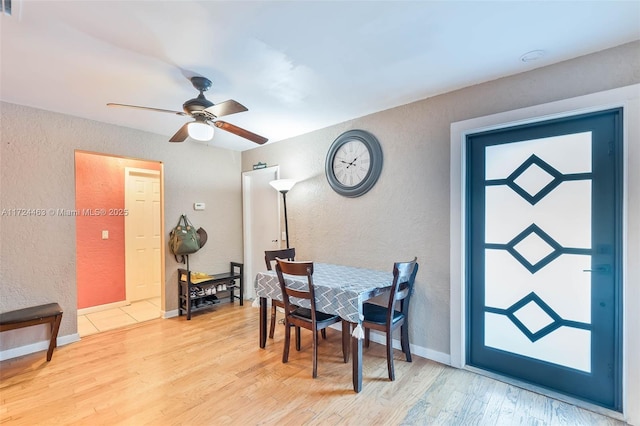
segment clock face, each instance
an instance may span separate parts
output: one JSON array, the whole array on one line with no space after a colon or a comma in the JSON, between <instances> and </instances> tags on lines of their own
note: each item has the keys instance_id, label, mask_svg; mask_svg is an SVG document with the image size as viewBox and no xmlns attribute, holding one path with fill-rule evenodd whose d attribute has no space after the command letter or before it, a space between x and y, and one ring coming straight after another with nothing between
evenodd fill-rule
<instances>
[{"instance_id":1,"label":"clock face","mask_svg":"<svg viewBox=\"0 0 640 426\"><path fill-rule=\"evenodd\" d=\"M333 143L328 151L325 166L325 173L329 184L338 194L348 197L358 197L369 191L375 184L382 170L382 151L379 143L375 137L369 133L361 130L351 130L340 135Z\"/></svg>"},{"instance_id":2,"label":"clock face","mask_svg":"<svg viewBox=\"0 0 640 426\"><path fill-rule=\"evenodd\" d=\"M366 145L357 139L346 142L337 149L333 159L333 172L337 181L346 187L354 187L361 183L366 177L369 172L371 164L370 152Z\"/></svg>"}]
</instances>

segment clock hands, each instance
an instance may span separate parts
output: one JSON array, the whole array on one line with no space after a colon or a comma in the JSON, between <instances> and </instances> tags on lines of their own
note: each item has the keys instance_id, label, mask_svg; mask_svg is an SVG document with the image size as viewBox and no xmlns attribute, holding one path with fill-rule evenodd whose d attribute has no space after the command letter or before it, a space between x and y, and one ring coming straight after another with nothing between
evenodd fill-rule
<instances>
[{"instance_id":1,"label":"clock hands","mask_svg":"<svg viewBox=\"0 0 640 426\"><path fill-rule=\"evenodd\" d=\"M354 164L358 157L355 157L352 162L347 162L343 160L341 160L342 163L347 164L349 164L345 167L348 168L351 166L354 166Z\"/></svg>"}]
</instances>

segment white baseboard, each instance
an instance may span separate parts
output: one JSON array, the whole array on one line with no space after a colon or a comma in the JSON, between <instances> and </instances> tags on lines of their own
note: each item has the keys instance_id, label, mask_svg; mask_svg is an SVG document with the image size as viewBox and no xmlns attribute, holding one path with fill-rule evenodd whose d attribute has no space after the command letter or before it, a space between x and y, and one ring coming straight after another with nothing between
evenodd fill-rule
<instances>
[{"instance_id":1,"label":"white baseboard","mask_svg":"<svg viewBox=\"0 0 640 426\"><path fill-rule=\"evenodd\" d=\"M47 351L50 342L46 340L23 346L0 351L0 361L2 361L41 351ZM451 359L450 355L412 344L410 345L412 354L427 359L447 365L451 365ZM80 341L80 337L78 333L57 337L57 346L63 346L75 342ZM385 345L386 342L383 334L372 331L370 337L373 342ZM166 319L178 316L178 309L175 310L162 312L162 318ZM401 349L400 340L394 339L393 344L395 349ZM341 331L341 323L330 326Z\"/></svg>"},{"instance_id":2,"label":"white baseboard","mask_svg":"<svg viewBox=\"0 0 640 426\"><path fill-rule=\"evenodd\" d=\"M2 361L42 351L48 350L49 344L49 340L46 340L23 346L0 351L0 361ZM60 347L80 340L79 334L75 333L64 336L59 336L57 339L57 346ZM55 349L54 351L54 357L55 355Z\"/></svg>"},{"instance_id":3,"label":"white baseboard","mask_svg":"<svg viewBox=\"0 0 640 426\"><path fill-rule=\"evenodd\" d=\"M162 311L162 318L166 319L169 318L177 317L179 314L178 308L174 310L170 311Z\"/></svg>"},{"instance_id":4,"label":"white baseboard","mask_svg":"<svg viewBox=\"0 0 640 426\"><path fill-rule=\"evenodd\" d=\"M410 345L411 354L443 364L447 365L451 365L451 355L412 344ZM384 345L386 344L386 338L384 334L373 330L370 333L370 341ZM400 340L394 338L393 343L393 347L396 349L401 350ZM341 323L335 323L329 327L338 330L342 330Z\"/></svg>"},{"instance_id":5,"label":"white baseboard","mask_svg":"<svg viewBox=\"0 0 640 426\"><path fill-rule=\"evenodd\" d=\"M412 344L410 344L411 354L446 365L451 365L451 355ZM376 343L382 344L386 344L386 340L385 335L372 330L370 336L370 340ZM400 341L397 339L393 339L393 345L395 349L401 349ZM252 302L252 307L259 308L259 298L255 298ZM337 323L329 326L337 330L341 330L341 323ZM268 306L270 306L270 299L268 299Z\"/></svg>"},{"instance_id":6,"label":"white baseboard","mask_svg":"<svg viewBox=\"0 0 640 426\"><path fill-rule=\"evenodd\" d=\"M412 344L410 344L410 348L411 354L443 364L447 365L451 365L451 355ZM370 336L371 341L384 345L386 344L386 338L384 334L371 331ZM394 338L393 343L393 347L396 349L401 350L400 340Z\"/></svg>"}]
</instances>

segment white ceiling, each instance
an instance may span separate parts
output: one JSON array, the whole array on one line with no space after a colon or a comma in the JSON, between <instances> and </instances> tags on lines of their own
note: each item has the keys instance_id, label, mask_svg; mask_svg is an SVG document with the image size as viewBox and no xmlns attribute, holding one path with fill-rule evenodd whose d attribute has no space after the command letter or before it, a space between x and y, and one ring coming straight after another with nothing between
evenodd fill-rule
<instances>
[{"instance_id":1,"label":"white ceiling","mask_svg":"<svg viewBox=\"0 0 640 426\"><path fill-rule=\"evenodd\" d=\"M52 1L13 0L13 15L0 17L0 100L157 133L170 138L189 118L170 114L123 108L108 108L105 103L114 102L181 111L183 102L198 95L187 78L198 74L213 80L213 87L204 95L215 104L231 98L245 105L250 111L224 117L226 121L267 137L271 143L365 115L474 84L525 71L640 39L640 1L187 1ZM257 145L218 129L210 145L242 151ZM545 50L546 56L534 62L522 62L519 57L532 50Z\"/></svg>"}]
</instances>

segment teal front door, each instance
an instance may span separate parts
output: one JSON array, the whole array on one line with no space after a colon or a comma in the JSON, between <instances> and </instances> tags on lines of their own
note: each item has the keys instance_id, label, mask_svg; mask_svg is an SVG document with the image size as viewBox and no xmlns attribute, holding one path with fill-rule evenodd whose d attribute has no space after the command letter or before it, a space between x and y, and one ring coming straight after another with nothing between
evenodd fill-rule
<instances>
[{"instance_id":1,"label":"teal front door","mask_svg":"<svg viewBox=\"0 0 640 426\"><path fill-rule=\"evenodd\" d=\"M621 410L621 313L622 110L615 109L467 135L467 287L468 291L467 360L468 364L569 395L615 410Z\"/></svg>"}]
</instances>

